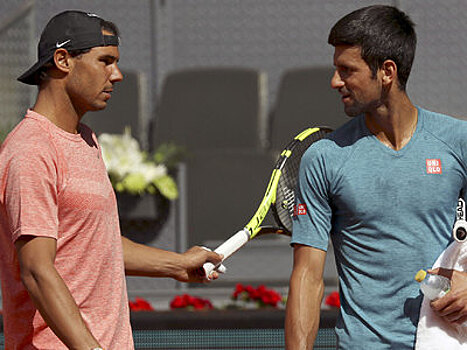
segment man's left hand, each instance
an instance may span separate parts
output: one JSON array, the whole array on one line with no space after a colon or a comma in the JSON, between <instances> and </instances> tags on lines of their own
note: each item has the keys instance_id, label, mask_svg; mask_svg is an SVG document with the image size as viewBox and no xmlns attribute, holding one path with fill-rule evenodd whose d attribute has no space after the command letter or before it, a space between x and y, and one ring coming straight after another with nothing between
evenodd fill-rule
<instances>
[{"instance_id":1,"label":"man's left hand","mask_svg":"<svg viewBox=\"0 0 467 350\"><path fill-rule=\"evenodd\" d=\"M452 324L461 324L467 321L467 272L462 272L455 270L440 268L428 271L431 273L445 276L451 280L451 291L443 297L431 302L431 307L435 313L446 321Z\"/></svg>"}]
</instances>

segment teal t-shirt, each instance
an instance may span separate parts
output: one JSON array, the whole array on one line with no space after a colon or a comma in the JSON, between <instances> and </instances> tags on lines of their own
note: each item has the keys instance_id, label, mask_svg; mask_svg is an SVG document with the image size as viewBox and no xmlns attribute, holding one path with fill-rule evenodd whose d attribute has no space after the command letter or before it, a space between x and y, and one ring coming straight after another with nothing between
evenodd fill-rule
<instances>
[{"instance_id":1,"label":"teal t-shirt","mask_svg":"<svg viewBox=\"0 0 467 350\"><path fill-rule=\"evenodd\" d=\"M306 214L294 216L292 242L327 250L330 237L334 248L339 278L341 302L341 311L336 327L339 349L413 349L421 300L418 283L413 280L418 269L430 267L451 241L452 229L455 219L457 200L467 185L467 122L418 108L418 123L415 133L407 145L398 151L386 147L367 129L363 116L356 117L330 135L328 139L322 140L311 146L302 158L296 204L306 204Z\"/></svg>"}]
</instances>

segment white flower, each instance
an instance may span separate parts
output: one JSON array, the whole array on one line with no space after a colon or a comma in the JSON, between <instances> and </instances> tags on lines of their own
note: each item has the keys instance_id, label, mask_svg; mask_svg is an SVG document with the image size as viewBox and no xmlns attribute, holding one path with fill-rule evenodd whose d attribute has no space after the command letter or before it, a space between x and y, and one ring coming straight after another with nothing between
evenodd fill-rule
<instances>
[{"instance_id":1,"label":"white flower","mask_svg":"<svg viewBox=\"0 0 467 350\"><path fill-rule=\"evenodd\" d=\"M165 166L163 165L157 165L153 163L141 163L134 170L135 173L141 173L144 177L147 183L153 182L155 178L156 179L166 175L167 174L167 170Z\"/></svg>"},{"instance_id":2,"label":"white flower","mask_svg":"<svg viewBox=\"0 0 467 350\"><path fill-rule=\"evenodd\" d=\"M126 128L124 134L120 135L101 134L98 138L104 162L114 187L119 191L127 191L133 193L141 193L145 191L154 192L154 186L159 190L161 190L158 185L162 179L167 177L167 170L166 166L148 160L146 153L141 150L137 140L132 137L129 128Z\"/></svg>"},{"instance_id":3,"label":"white flower","mask_svg":"<svg viewBox=\"0 0 467 350\"><path fill-rule=\"evenodd\" d=\"M128 129L126 129L124 135L116 135L104 134L100 135L98 139L101 147L104 161L108 172L120 178L122 178L131 173L137 166L143 162L143 154L140 149L138 142L130 136Z\"/></svg>"}]
</instances>

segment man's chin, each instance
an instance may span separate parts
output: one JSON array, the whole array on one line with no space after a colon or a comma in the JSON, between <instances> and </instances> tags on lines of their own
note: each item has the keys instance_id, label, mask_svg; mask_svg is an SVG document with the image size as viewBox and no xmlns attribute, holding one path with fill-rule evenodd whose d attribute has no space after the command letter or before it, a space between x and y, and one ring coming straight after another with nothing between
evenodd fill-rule
<instances>
[{"instance_id":1,"label":"man's chin","mask_svg":"<svg viewBox=\"0 0 467 350\"><path fill-rule=\"evenodd\" d=\"M91 106L90 112L91 111L97 111L104 110L107 106L107 102L104 101L98 104L97 103Z\"/></svg>"},{"instance_id":2,"label":"man's chin","mask_svg":"<svg viewBox=\"0 0 467 350\"><path fill-rule=\"evenodd\" d=\"M344 110L345 114L349 117L355 117L363 113L361 111L360 109L353 108L355 107L350 107L344 106Z\"/></svg>"}]
</instances>

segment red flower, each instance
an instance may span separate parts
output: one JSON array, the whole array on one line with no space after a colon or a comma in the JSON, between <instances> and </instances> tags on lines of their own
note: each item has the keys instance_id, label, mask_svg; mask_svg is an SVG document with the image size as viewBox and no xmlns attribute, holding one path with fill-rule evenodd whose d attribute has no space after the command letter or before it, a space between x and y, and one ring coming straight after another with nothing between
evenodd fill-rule
<instances>
[{"instance_id":1,"label":"red flower","mask_svg":"<svg viewBox=\"0 0 467 350\"><path fill-rule=\"evenodd\" d=\"M258 291L250 285L249 285L245 287L245 291L247 292L249 298L253 300L257 299L258 297Z\"/></svg>"},{"instance_id":2,"label":"red flower","mask_svg":"<svg viewBox=\"0 0 467 350\"><path fill-rule=\"evenodd\" d=\"M233 298L231 299L237 300L239 295L245 291L244 286L242 284L238 283L231 297Z\"/></svg>"},{"instance_id":3,"label":"red flower","mask_svg":"<svg viewBox=\"0 0 467 350\"><path fill-rule=\"evenodd\" d=\"M336 291L334 291L328 295L325 299L325 305L333 307L339 308L341 304L340 305L340 300L339 293Z\"/></svg>"},{"instance_id":4,"label":"red flower","mask_svg":"<svg viewBox=\"0 0 467 350\"><path fill-rule=\"evenodd\" d=\"M177 308L183 308L187 306L187 304L183 298L182 296L177 296L171 301L170 306L172 309Z\"/></svg>"},{"instance_id":5,"label":"red flower","mask_svg":"<svg viewBox=\"0 0 467 350\"><path fill-rule=\"evenodd\" d=\"M266 306L270 306L277 307L278 303L282 300L282 298L280 294L273 290L266 290L262 292L261 300Z\"/></svg>"},{"instance_id":6,"label":"red flower","mask_svg":"<svg viewBox=\"0 0 467 350\"><path fill-rule=\"evenodd\" d=\"M184 300L188 306L193 306L195 304L196 300L196 298L188 294L184 294L183 297Z\"/></svg>"},{"instance_id":7,"label":"red flower","mask_svg":"<svg viewBox=\"0 0 467 350\"><path fill-rule=\"evenodd\" d=\"M142 298L136 297L134 302L130 301L129 302L129 306L131 311L153 311L154 309L149 302Z\"/></svg>"},{"instance_id":8,"label":"red flower","mask_svg":"<svg viewBox=\"0 0 467 350\"><path fill-rule=\"evenodd\" d=\"M212 309L213 307L212 303L209 300L196 297L186 294L182 295L176 296L173 299L170 304L171 309L184 308L197 310L208 309Z\"/></svg>"},{"instance_id":9,"label":"red flower","mask_svg":"<svg viewBox=\"0 0 467 350\"><path fill-rule=\"evenodd\" d=\"M213 307L210 301L205 299L200 298L196 298L193 302L193 305L194 309L198 310L205 309L212 309Z\"/></svg>"},{"instance_id":10,"label":"red flower","mask_svg":"<svg viewBox=\"0 0 467 350\"><path fill-rule=\"evenodd\" d=\"M282 296L274 290L270 289L263 285L261 285L255 288L250 285L244 286L241 284L237 284L235 289L231 297L234 300L239 300L247 302L249 301L256 302L260 306L268 306L277 307L278 303L282 301Z\"/></svg>"}]
</instances>

